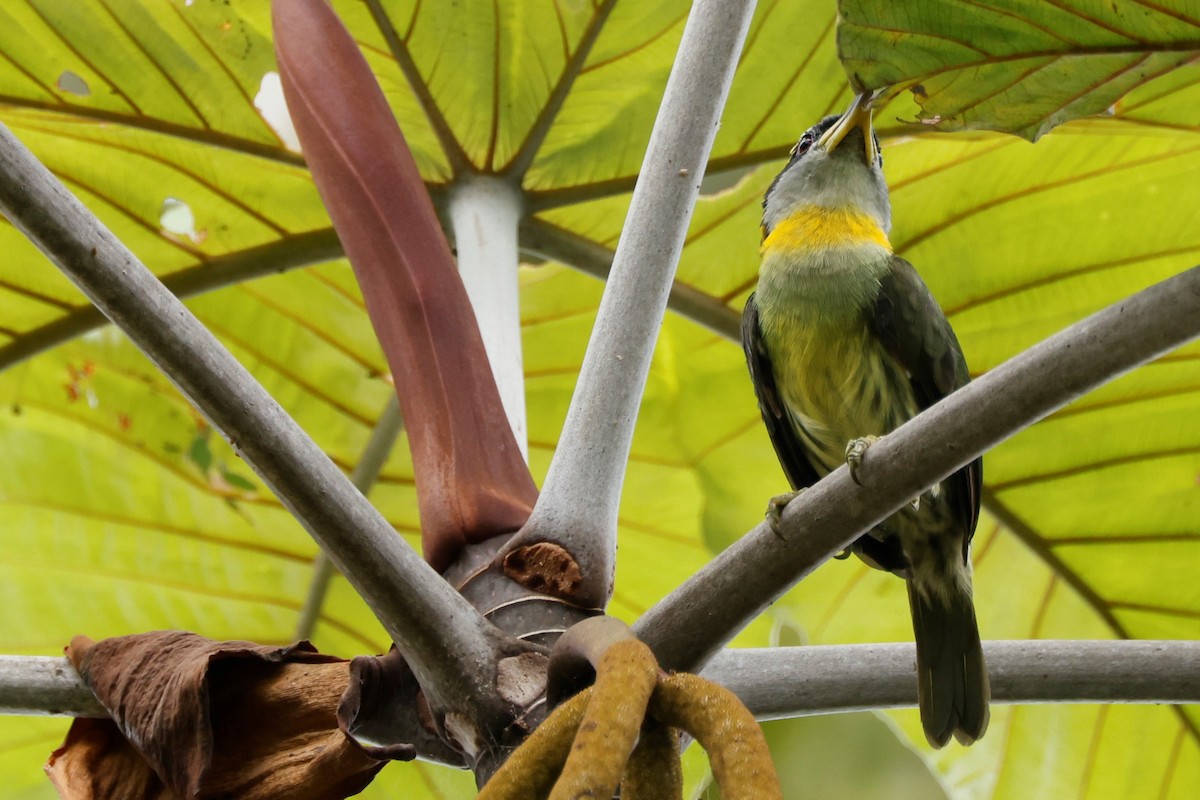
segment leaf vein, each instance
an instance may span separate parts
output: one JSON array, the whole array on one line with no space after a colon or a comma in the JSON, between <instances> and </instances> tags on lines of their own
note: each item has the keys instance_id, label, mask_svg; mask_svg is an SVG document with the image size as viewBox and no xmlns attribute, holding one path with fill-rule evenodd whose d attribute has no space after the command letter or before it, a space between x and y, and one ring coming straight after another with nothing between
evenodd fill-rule
<instances>
[{"instance_id":1,"label":"leaf vein","mask_svg":"<svg viewBox=\"0 0 1200 800\"><path fill-rule=\"evenodd\" d=\"M204 115L165 67L153 56L140 39L136 37L109 5L109 0L100 0L100 4L108 14L112 21L121 31L139 52L148 60L153 67L171 87L174 92L188 108L204 130L211 130L211 126Z\"/></svg>"}]
</instances>

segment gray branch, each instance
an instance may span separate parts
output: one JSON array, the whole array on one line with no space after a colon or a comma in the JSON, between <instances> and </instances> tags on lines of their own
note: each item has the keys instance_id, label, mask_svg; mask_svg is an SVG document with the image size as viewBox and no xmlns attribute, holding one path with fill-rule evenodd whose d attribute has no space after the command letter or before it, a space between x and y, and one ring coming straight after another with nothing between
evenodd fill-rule
<instances>
[{"instance_id":1,"label":"gray branch","mask_svg":"<svg viewBox=\"0 0 1200 800\"><path fill-rule=\"evenodd\" d=\"M994 701L1002 703L1200 703L1200 641L1151 641L1147 640L1073 641L987 641L983 643ZM717 654L701 674L733 690L759 720L817 714L916 706L915 646L907 643L724 650Z\"/></svg>"},{"instance_id":2,"label":"gray branch","mask_svg":"<svg viewBox=\"0 0 1200 800\"><path fill-rule=\"evenodd\" d=\"M845 465L805 492L786 507L779 537L764 523L746 534L648 612L634 626L635 633L651 647L665 668L695 671L725 642L815 567L909 501L986 450L1099 385L1200 335L1200 267L1194 267L1093 315L1005 362L872 445L858 474L863 486L854 484Z\"/></svg>"},{"instance_id":3,"label":"gray branch","mask_svg":"<svg viewBox=\"0 0 1200 800\"><path fill-rule=\"evenodd\" d=\"M1200 703L1200 641L1046 641L996 641L984 643L994 701L1002 703ZM817 714L916 706L915 649L910 643L776 648L730 649L718 653L701 674L733 690L760 720ZM0 657L0 713L105 717L106 713L64 657Z\"/></svg>"},{"instance_id":4,"label":"gray branch","mask_svg":"<svg viewBox=\"0 0 1200 800\"><path fill-rule=\"evenodd\" d=\"M637 412L671 285L709 153L755 3L751 0L698 0L692 7L647 149L562 435L532 517L508 547L543 541L559 542L575 556L584 575L580 601L602 605L610 596L615 562L618 505Z\"/></svg>"},{"instance_id":5,"label":"gray branch","mask_svg":"<svg viewBox=\"0 0 1200 800\"><path fill-rule=\"evenodd\" d=\"M362 596L403 651L416 676L435 702L485 721L503 720L504 712L493 690L497 649L508 640L423 562L312 440L176 297L7 130L0 124L0 210L56 264L167 375L227 439L317 541Z\"/></svg>"},{"instance_id":6,"label":"gray branch","mask_svg":"<svg viewBox=\"0 0 1200 800\"><path fill-rule=\"evenodd\" d=\"M35 716L47 715L106 719L110 714L83 681L69 659L64 657L18 656L0 656L0 714ZM420 758L461 768L462 758L437 736L426 729L420 720L415 702L403 717L392 719L393 731L399 738L390 741L406 741L414 745Z\"/></svg>"},{"instance_id":7,"label":"gray branch","mask_svg":"<svg viewBox=\"0 0 1200 800\"><path fill-rule=\"evenodd\" d=\"M0 713L18 715L59 715L100 718L107 717L108 713L90 689L86 686L70 661L66 657L13 656L0 656Z\"/></svg>"}]
</instances>

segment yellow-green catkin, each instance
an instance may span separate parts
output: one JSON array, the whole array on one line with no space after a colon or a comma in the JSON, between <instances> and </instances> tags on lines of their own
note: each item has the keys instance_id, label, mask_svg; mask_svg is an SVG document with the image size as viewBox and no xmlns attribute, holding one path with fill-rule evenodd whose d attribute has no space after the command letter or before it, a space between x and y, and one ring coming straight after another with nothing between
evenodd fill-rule
<instances>
[{"instance_id":1,"label":"yellow-green catkin","mask_svg":"<svg viewBox=\"0 0 1200 800\"><path fill-rule=\"evenodd\" d=\"M543 800L559 774L571 750L572 744L588 706L592 691L588 689L571 698L553 711L507 760L482 789L476 800Z\"/></svg>"},{"instance_id":2,"label":"yellow-green catkin","mask_svg":"<svg viewBox=\"0 0 1200 800\"><path fill-rule=\"evenodd\" d=\"M600 660L590 702L561 776L550 794L550 800L576 800L580 798L611 798L616 789L637 741L648 703L659 673L657 662L647 646L639 641L631 639L612 644Z\"/></svg>"},{"instance_id":3,"label":"yellow-green catkin","mask_svg":"<svg viewBox=\"0 0 1200 800\"><path fill-rule=\"evenodd\" d=\"M676 674L660 681L651 701L649 712L659 722L682 729L694 736L708 754L714 777L719 785L723 800L782 800L782 791L764 737L756 720L732 692L698 676L689 674Z\"/></svg>"},{"instance_id":4,"label":"yellow-green catkin","mask_svg":"<svg viewBox=\"0 0 1200 800\"><path fill-rule=\"evenodd\" d=\"M683 800L683 774L680 756L678 730L665 725L652 723L644 728L637 744L627 764L621 787L621 800Z\"/></svg>"}]
</instances>

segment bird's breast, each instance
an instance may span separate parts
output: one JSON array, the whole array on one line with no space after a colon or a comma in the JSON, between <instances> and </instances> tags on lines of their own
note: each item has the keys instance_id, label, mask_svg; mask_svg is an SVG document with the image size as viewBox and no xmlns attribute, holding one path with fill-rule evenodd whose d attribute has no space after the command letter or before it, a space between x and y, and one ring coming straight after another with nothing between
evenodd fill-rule
<instances>
[{"instance_id":1,"label":"bird's breast","mask_svg":"<svg viewBox=\"0 0 1200 800\"><path fill-rule=\"evenodd\" d=\"M827 471L843 463L845 443L852 438L889 432L915 413L915 403L906 372L877 339L870 324L883 275L890 269L891 249L884 234L870 221L850 213L829 213L822 219L815 213L799 212L776 226L763 243L760 277L756 298L763 337L779 390L793 425L809 450Z\"/></svg>"},{"instance_id":2,"label":"bird's breast","mask_svg":"<svg viewBox=\"0 0 1200 800\"><path fill-rule=\"evenodd\" d=\"M892 249L885 232L871 216L853 207L831 208L810 205L800 207L774 225L765 237L760 249L761 261L758 289L759 306L770 315L778 309L781 313L800 314L807 320L836 320L862 316L863 310L874 304L880 288L880 280L890 268Z\"/></svg>"},{"instance_id":3,"label":"bird's breast","mask_svg":"<svg viewBox=\"0 0 1200 800\"><path fill-rule=\"evenodd\" d=\"M764 332L765 343L774 371L778 389L794 429L825 471L831 471L843 462L846 443L852 438L889 433L917 412L915 400L906 371L881 344L862 318L847 324L792 324L772 335Z\"/></svg>"}]
</instances>

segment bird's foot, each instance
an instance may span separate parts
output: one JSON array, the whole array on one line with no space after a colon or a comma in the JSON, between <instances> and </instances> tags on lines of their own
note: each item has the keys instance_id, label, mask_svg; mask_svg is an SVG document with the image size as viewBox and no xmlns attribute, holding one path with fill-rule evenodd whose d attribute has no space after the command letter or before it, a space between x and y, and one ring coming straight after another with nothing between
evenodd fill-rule
<instances>
[{"instance_id":1,"label":"bird's foot","mask_svg":"<svg viewBox=\"0 0 1200 800\"><path fill-rule=\"evenodd\" d=\"M784 540L781 530L782 514L785 507L793 500L806 490L800 489L774 496L768 504L765 516L767 524L777 538Z\"/></svg>"},{"instance_id":2,"label":"bird's foot","mask_svg":"<svg viewBox=\"0 0 1200 800\"><path fill-rule=\"evenodd\" d=\"M860 486L864 485L859 479L857 473L862 464L866 454L871 445L881 437L870 435L850 440L847 445L845 452L845 457L852 479Z\"/></svg>"}]
</instances>

